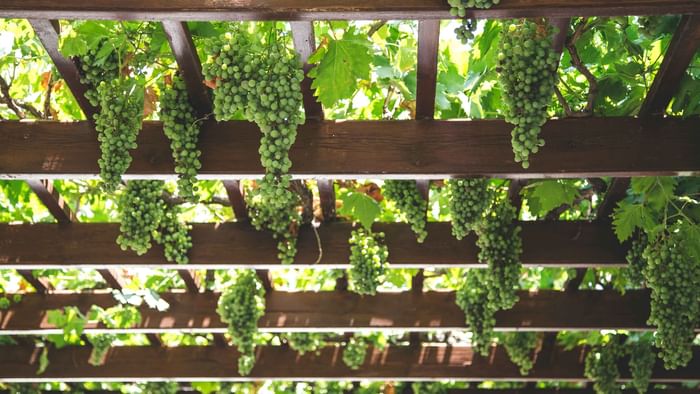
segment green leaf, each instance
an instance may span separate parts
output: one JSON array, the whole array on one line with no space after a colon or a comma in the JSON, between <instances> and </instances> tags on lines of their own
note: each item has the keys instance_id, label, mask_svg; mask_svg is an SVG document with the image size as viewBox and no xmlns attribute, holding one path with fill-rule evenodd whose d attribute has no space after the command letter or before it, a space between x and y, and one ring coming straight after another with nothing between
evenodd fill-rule
<instances>
[{"instance_id":1,"label":"green leaf","mask_svg":"<svg viewBox=\"0 0 700 394\"><path fill-rule=\"evenodd\" d=\"M618 205L613 214L613 225L615 233L620 241L622 242L630 238L630 237L637 228L646 229L651 229L654 225L651 213L648 208L641 204L634 204L626 201L622 201Z\"/></svg>"},{"instance_id":2,"label":"green leaf","mask_svg":"<svg viewBox=\"0 0 700 394\"><path fill-rule=\"evenodd\" d=\"M676 179L671 177L641 177L639 178L633 178L631 182L631 190L635 193L643 196L646 204L651 208L657 211L663 209L674 196L674 193L677 183Z\"/></svg>"},{"instance_id":3,"label":"green leaf","mask_svg":"<svg viewBox=\"0 0 700 394\"><path fill-rule=\"evenodd\" d=\"M321 59L316 54L308 60L318 64L309 75L314 78L312 86L324 107L333 107L338 101L352 97L357 87L357 81L370 79L370 65L372 58L370 51L369 42L366 35L359 34L351 29L346 32L341 40L331 40Z\"/></svg>"},{"instance_id":4,"label":"green leaf","mask_svg":"<svg viewBox=\"0 0 700 394\"><path fill-rule=\"evenodd\" d=\"M528 203L528 206L539 215L544 215L553 209L565 204L572 204L579 194L578 189L565 181L551 180L545 180L535 184L529 198L537 200L535 204Z\"/></svg>"},{"instance_id":5,"label":"green leaf","mask_svg":"<svg viewBox=\"0 0 700 394\"><path fill-rule=\"evenodd\" d=\"M366 229L371 230L372 223L379 215L381 211L379 204L373 199L364 193L352 192L348 192L347 194L339 196L343 204L339 211L340 214L352 217L355 220L359 221Z\"/></svg>"},{"instance_id":6,"label":"green leaf","mask_svg":"<svg viewBox=\"0 0 700 394\"><path fill-rule=\"evenodd\" d=\"M88 49L88 45L82 36L68 36L63 39L61 44L60 51L64 57L70 57L81 56L87 53Z\"/></svg>"},{"instance_id":7,"label":"green leaf","mask_svg":"<svg viewBox=\"0 0 700 394\"><path fill-rule=\"evenodd\" d=\"M44 347L40 355L39 362L39 366L36 373L38 375L43 374L47 368L49 364L48 351L48 347L44 346Z\"/></svg>"}]
</instances>

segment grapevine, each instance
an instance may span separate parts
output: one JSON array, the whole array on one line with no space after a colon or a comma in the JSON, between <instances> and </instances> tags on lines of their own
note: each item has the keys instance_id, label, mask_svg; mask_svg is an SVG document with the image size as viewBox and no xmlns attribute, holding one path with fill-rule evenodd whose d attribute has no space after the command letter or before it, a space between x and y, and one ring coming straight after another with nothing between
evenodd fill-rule
<instances>
[{"instance_id":1,"label":"grapevine","mask_svg":"<svg viewBox=\"0 0 700 394\"><path fill-rule=\"evenodd\" d=\"M302 355L308 352L316 352L320 349L325 346L326 342L325 340L326 336L321 333L290 333L284 335L284 338L290 347Z\"/></svg>"},{"instance_id":2,"label":"grapevine","mask_svg":"<svg viewBox=\"0 0 700 394\"><path fill-rule=\"evenodd\" d=\"M178 74L172 78L171 84L164 83L161 87L161 116L165 135L170 141L170 145L175 165L175 171L178 175L178 189L181 196L190 202L196 202L197 198L195 194L197 190L195 184L197 172L202 166L199 158L202 152L197 149L200 127L195 110L191 106L184 81Z\"/></svg>"},{"instance_id":3,"label":"grapevine","mask_svg":"<svg viewBox=\"0 0 700 394\"><path fill-rule=\"evenodd\" d=\"M628 344L630 356L629 366L632 379L632 384L639 393L640 394L646 393L653 370L656 359L656 355L653 350L650 341L641 340L633 343Z\"/></svg>"},{"instance_id":4,"label":"grapevine","mask_svg":"<svg viewBox=\"0 0 700 394\"><path fill-rule=\"evenodd\" d=\"M676 232L666 235L649 243L642 256L647 262L646 268L643 272L647 285L651 290L651 310L648 323L657 327L655 338L656 345L660 351L659 355L667 369L674 369L686 365L692 359L692 344L695 337L694 329L700 322L700 262L692 258L686 250L691 245L685 245L682 241L682 234Z\"/></svg>"},{"instance_id":5,"label":"grapevine","mask_svg":"<svg viewBox=\"0 0 700 394\"><path fill-rule=\"evenodd\" d=\"M498 65L499 80L503 90L503 100L506 106L505 120L515 125L511 140L516 162L520 162L524 168L529 168L529 155L537 152L544 144L544 140L539 137L540 129L547 119L547 107L555 88L555 73L559 58L552 48L553 28L544 21L538 23L525 19L506 22L499 44Z\"/></svg>"},{"instance_id":6,"label":"grapevine","mask_svg":"<svg viewBox=\"0 0 700 394\"><path fill-rule=\"evenodd\" d=\"M498 309L493 302L489 301L489 279L487 270L477 269L467 270L461 285L456 292L456 304L465 312L465 320L472 333L472 344L476 351L485 356L488 354L488 350L490 346L496 321L494 316Z\"/></svg>"},{"instance_id":7,"label":"grapevine","mask_svg":"<svg viewBox=\"0 0 700 394\"><path fill-rule=\"evenodd\" d=\"M203 68L205 79L215 82L214 97L214 114L218 120L231 120L240 112L248 120L257 123L262 133L259 153L265 174L258 186L247 198L251 213L251 221L257 229L269 229L278 240L279 258L284 263L291 263L296 253L296 226L300 220L296 207L299 203L298 196L289 190L291 179L288 173L292 163L287 154L296 138L297 128L304 120L301 109L302 97L300 83L304 77L302 66L297 55L286 46L275 28L271 28L264 44L239 30L228 32L209 43L210 58Z\"/></svg>"},{"instance_id":8,"label":"grapevine","mask_svg":"<svg viewBox=\"0 0 700 394\"><path fill-rule=\"evenodd\" d=\"M98 133L98 140L100 144L101 156L98 162L104 190L111 193L118 188L121 182L121 175L125 173L132 160L128 150L137 148L136 139L140 130L143 113L144 89L140 83L130 79L120 78L107 82L101 82L96 88L100 111L94 114L95 128Z\"/></svg>"},{"instance_id":9,"label":"grapevine","mask_svg":"<svg viewBox=\"0 0 700 394\"><path fill-rule=\"evenodd\" d=\"M397 207L405 216L417 238L417 242L421 243L425 240L427 233L426 227L427 223L427 202L421 195L414 181L402 180L387 180L384 184L383 193L388 199L394 201Z\"/></svg>"},{"instance_id":10,"label":"grapevine","mask_svg":"<svg viewBox=\"0 0 700 394\"><path fill-rule=\"evenodd\" d=\"M593 387L597 394L618 394L622 392L617 382L620 377L617 362L619 357L623 356L623 349L614 336L610 341L594 349L587 354L585 361L585 376L594 382Z\"/></svg>"},{"instance_id":11,"label":"grapevine","mask_svg":"<svg viewBox=\"0 0 700 394\"><path fill-rule=\"evenodd\" d=\"M218 302L217 312L223 322L228 324L228 332L233 343L237 348L240 354L238 361L238 370L240 375L245 376L250 373L255 363L255 357L254 353L256 336L258 331L257 323L264 313L265 305L265 292L258 280L256 273L252 270L242 270L234 281L222 294Z\"/></svg>"},{"instance_id":12,"label":"grapevine","mask_svg":"<svg viewBox=\"0 0 700 394\"><path fill-rule=\"evenodd\" d=\"M477 227L481 220L483 214L489 206L490 196L488 189L488 180L484 178L471 178L467 179L451 179L446 182L448 201L449 199L449 208L452 220L452 233L458 240L462 239Z\"/></svg>"},{"instance_id":13,"label":"grapevine","mask_svg":"<svg viewBox=\"0 0 700 394\"><path fill-rule=\"evenodd\" d=\"M92 346L92 348L88 362L94 366L99 366L104 364L106 355L112 344L116 340L116 336L108 334L100 334L88 336L88 340Z\"/></svg>"},{"instance_id":14,"label":"grapevine","mask_svg":"<svg viewBox=\"0 0 700 394\"><path fill-rule=\"evenodd\" d=\"M384 237L384 233L373 233L360 227L359 229L352 231L349 242L351 247L350 258L349 280L352 284L352 289L357 293L365 295L372 295L376 294L376 289L381 283L388 266L388 249L382 242Z\"/></svg>"},{"instance_id":15,"label":"grapevine","mask_svg":"<svg viewBox=\"0 0 700 394\"><path fill-rule=\"evenodd\" d=\"M352 337L347 343L343 350L342 359L346 366L353 370L357 370L365 361L366 355L368 349L368 345L367 341L363 338L359 337Z\"/></svg>"},{"instance_id":16,"label":"grapevine","mask_svg":"<svg viewBox=\"0 0 700 394\"><path fill-rule=\"evenodd\" d=\"M508 333L504 335L504 345L511 361L519 366L521 375L526 376L534 365L533 356L533 350L536 348L538 339L536 333L532 332L515 332L513 333Z\"/></svg>"}]
</instances>

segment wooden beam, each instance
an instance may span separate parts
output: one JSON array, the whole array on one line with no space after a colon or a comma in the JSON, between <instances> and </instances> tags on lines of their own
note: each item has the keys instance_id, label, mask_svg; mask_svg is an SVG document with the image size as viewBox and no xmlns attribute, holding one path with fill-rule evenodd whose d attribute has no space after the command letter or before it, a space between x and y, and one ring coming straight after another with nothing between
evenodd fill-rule
<instances>
[{"instance_id":1,"label":"wooden beam","mask_svg":"<svg viewBox=\"0 0 700 394\"><path fill-rule=\"evenodd\" d=\"M417 82L416 91L416 119L433 119L435 110L436 81L437 75L438 52L440 29L440 20L419 20L418 26Z\"/></svg>"},{"instance_id":2,"label":"wooden beam","mask_svg":"<svg viewBox=\"0 0 700 394\"><path fill-rule=\"evenodd\" d=\"M186 22L181 22L169 20L164 20L162 24L181 73L186 85L190 102L201 118L212 112L212 105L208 88L204 85L200 61Z\"/></svg>"},{"instance_id":3,"label":"wooden beam","mask_svg":"<svg viewBox=\"0 0 700 394\"><path fill-rule=\"evenodd\" d=\"M89 102L85 96L87 88L80 80L80 73L75 63L70 59L66 58L60 53L58 45L60 32L60 26L58 20L42 19L37 19L30 17L29 21L37 36L43 45L70 90L87 119L91 120L97 109ZM4 12L0 10L0 15Z\"/></svg>"},{"instance_id":4,"label":"wooden beam","mask_svg":"<svg viewBox=\"0 0 700 394\"><path fill-rule=\"evenodd\" d=\"M0 224L0 269L81 268L128 268L133 267L183 269L182 265L166 262L162 247L156 245L146 254L138 257L135 253L122 251L115 241L119 233L119 224L93 223L64 227L54 224ZM620 245L609 225L602 223L576 222L522 222L523 251L522 260L525 267L621 267L626 265L625 248ZM276 240L267 232L257 231L248 224L236 223L217 224L193 224L191 232L194 245L190 251L188 269L223 269L244 268L263 269L282 268L277 257ZM401 223L376 223L374 229L385 233L392 268L454 267L471 268L485 267L477 259L478 250L473 234L460 241L452 237L450 223L431 223L426 226L430 236L421 244L417 243L409 225ZM317 230L324 251L321 261L316 263L319 254L316 237L310 226L303 226L299 231L297 256L294 264L285 268L349 269L349 235L352 229L351 223L323 223Z\"/></svg>"},{"instance_id":5,"label":"wooden beam","mask_svg":"<svg viewBox=\"0 0 700 394\"><path fill-rule=\"evenodd\" d=\"M239 180L229 180L223 182L229 200L235 216L236 216L237 221L247 221L249 218L243 193Z\"/></svg>"},{"instance_id":6,"label":"wooden beam","mask_svg":"<svg viewBox=\"0 0 700 394\"><path fill-rule=\"evenodd\" d=\"M694 56L700 47L700 15L684 15L681 19L667 50L663 60L639 113L640 116L656 116L665 114L667 108L678 88L681 80Z\"/></svg>"},{"instance_id":7,"label":"wooden beam","mask_svg":"<svg viewBox=\"0 0 700 394\"><path fill-rule=\"evenodd\" d=\"M359 369L352 371L342 361L342 348L334 346L326 347L317 353L309 352L302 356L287 346L261 346L256 351L256 364L249 376L241 377L237 371L237 352L233 347L193 346L165 348L134 346L112 348L108 353L104 365L97 367L88 364L90 347L68 347L51 350L51 362L43 374L36 375L41 349L27 346L4 346L0 358L0 380L5 382L102 381L170 380L185 381L251 381L267 379L292 380L334 379L391 380L422 380L445 379L462 381L495 380L523 381L556 380L583 382L588 380L583 376L585 348L577 348L567 351L557 347L549 360L538 359L528 376L521 376L518 367L512 363L503 348L497 348L487 357L478 356L470 347L426 345L422 346L391 346L383 350L369 349L365 362ZM650 380L656 384L700 380L700 352L696 349L694 358L687 367L669 371L657 362ZM621 380L629 382L630 376L626 358L620 362Z\"/></svg>"},{"instance_id":8,"label":"wooden beam","mask_svg":"<svg viewBox=\"0 0 700 394\"><path fill-rule=\"evenodd\" d=\"M336 202L334 181L328 180L318 179L317 183L322 213L324 221L328 222L334 220L336 217Z\"/></svg>"},{"instance_id":9,"label":"wooden beam","mask_svg":"<svg viewBox=\"0 0 700 394\"><path fill-rule=\"evenodd\" d=\"M387 179L444 179L448 177L486 176L516 178L675 175L691 175L700 173L700 133L700 119L683 119L671 118L650 122L634 118L553 119L543 126L542 136L547 142L526 170L513 161L510 135L512 127L501 120L455 121L382 121L310 122L300 127L298 138L289 155L293 163L291 174L299 178L348 179L382 178ZM0 121L0 179L98 178L99 143L88 123ZM260 136L258 128L252 123L240 121L218 123L212 121L204 123L200 141L202 168L198 176L203 179L242 179L260 177L263 173L258 154ZM126 175L126 179L145 178L175 179L170 148L159 122L145 122L138 139L138 148L131 152L133 161Z\"/></svg>"},{"instance_id":10,"label":"wooden beam","mask_svg":"<svg viewBox=\"0 0 700 394\"><path fill-rule=\"evenodd\" d=\"M331 20L422 19L444 19L455 18L449 14L449 7L443 0L379 0L371 2L360 0L347 1L337 0L280 0L227 2L192 0L169 1L161 0L96 0L87 3L81 0L64 0L59 2L50 0L4 0L0 5L0 17L7 18L99 19L160 20ZM488 9L469 10L466 17L489 18L608 16L684 14L700 14L700 4L694 0L584 0L573 2L562 0L502 0L499 5Z\"/></svg>"},{"instance_id":11,"label":"wooden beam","mask_svg":"<svg viewBox=\"0 0 700 394\"><path fill-rule=\"evenodd\" d=\"M32 270L17 270L17 273L27 282L33 287L38 294L45 294L49 289L50 285L44 281L34 276Z\"/></svg>"},{"instance_id":12,"label":"wooden beam","mask_svg":"<svg viewBox=\"0 0 700 394\"><path fill-rule=\"evenodd\" d=\"M268 292L266 296L266 312L257 324L263 332L309 331L316 332L356 332L377 331L390 329L417 332L467 330L464 314L455 303L455 292L423 292L417 284L413 290L400 293L379 293L374 296L362 296L342 290L322 292ZM645 290L631 290L623 295L613 291L542 291L534 293L522 291L514 308L496 313L496 331L540 331L555 333L562 330L574 331L614 330L648 331L654 329L646 324L649 313L649 292ZM222 323L216 311L219 293L169 292L160 295L170 306L167 311L161 312L144 306L140 308L142 316L142 322L129 329L109 329L95 323L85 325L86 333L145 333L160 334L178 332L207 333L225 333L228 325ZM118 305L111 293L102 291L91 293L26 294L20 303L14 304L6 311L0 311L0 327L4 335L44 335L61 332L47 321L48 311L74 305L86 314L93 304L105 308Z\"/></svg>"},{"instance_id":13,"label":"wooden beam","mask_svg":"<svg viewBox=\"0 0 700 394\"><path fill-rule=\"evenodd\" d=\"M313 119L318 120L323 119L324 114L321 104L317 101L311 88L312 80L307 76L312 67L308 62L308 58L316 49L313 21L297 21L290 23L295 49L299 56L304 68L305 77L301 84L301 88L303 96L306 119Z\"/></svg>"},{"instance_id":14,"label":"wooden beam","mask_svg":"<svg viewBox=\"0 0 700 394\"><path fill-rule=\"evenodd\" d=\"M46 180L39 180L35 179L27 181L28 185L46 207L59 224L67 224L75 221L75 216L70 208L68 204L54 187L52 181Z\"/></svg>"}]
</instances>

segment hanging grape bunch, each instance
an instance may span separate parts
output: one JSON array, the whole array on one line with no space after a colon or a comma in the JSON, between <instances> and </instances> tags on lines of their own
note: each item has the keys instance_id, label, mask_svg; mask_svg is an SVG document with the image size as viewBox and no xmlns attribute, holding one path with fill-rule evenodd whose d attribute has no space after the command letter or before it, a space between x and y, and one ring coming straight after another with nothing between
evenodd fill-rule
<instances>
[{"instance_id":1,"label":"hanging grape bunch","mask_svg":"<svg viewBox=\"0 0 700 394\"><path fill-rule=\"evenodd\" d=\"M190 104L185 82L179 75L175 75L170 82L166 81L161 86L161 111L160 116L163 122L164 133L169 140L175 166L175 171L178 175L178 192L185 199L192 202L197 202L195 183L197 172L201 167L200 159L201 151L197 149L200 127L195 109Z\"/></svg>"},{"instance_id":2,"label":"hanging grape bunch","mask_svg":"<svg viewBox=\"0 0 700 394\"><path fill-rule=\"evenodd\" d=\"M626 275L625 275L632 285L637 286L641 286L644 282L643 272L646 266L646 262L643 256L643 253L647 245L647 237L645 233L641 232L637 232L633 237L626 255L626 258L628 265L625 270Z\"/></svg>"},{"instance_id":3,"label":"hanging grape bunch","mask_svg":"<svg viewBox=\"0 0 700 394\"><path fill-rule=\"evenodd\" d=\"M600 394L617 394L621 393L621 388L617 381L620 379L620 373L618 367L618 359L624 354L624 350L618 342L618 338L614 335L611 340L603 345L597 347L588 353L585 360L585 376L594 382L593 386L596 392Z\"/></svg>"},{"instance_id":4,"label":"hanging grape bunch","mask_svg":"<svg viewBox=\"0 0 700 394\"><path fill-rule=\"evenodd\" d=\"M288 174L291 164L288 153L296 138L297 127L305 121L301 110L302 98L300 83L304 76L299 57L285 46L283 35L272 27L264 43L239 30L229 32L209 43L210 60L203 67L204 78L214 82L214 113L217 120L231 120L240 112L249 121L256 122L262 133L259 152L265 176L247 196L253 225L258 229L269 229L278 240L279 258L284 263L291 263L296 253L296 224L300 219L296 208L299 203L299 197L288 189L292 178Z\"/></svg>"},{"instance_id":5,"label":"hanging grape bunch","mask_svg":"<svg viewBox=\"0 0 700 394\"><path fill-rule=\"evenodd\" d=\"M353 336L348 342L343 350L342 359L346 366L353 370L357 370L364 363L369 345L365 339L361 337L357 337Z\"/></svg>"},{"instance_id":6,"label":"hanging grape bunch","mask_svg":"<svg viewBox=\"0 0 700 394\"><path fill-rule=\"evenodd\" d=\"M167 261L174 262L178 264L186 264L189 262L188 253L192 246L192 241L189 232L189 226L181 222L178 217L180 212L180 208L176 206L166 205L162 218L159 224L155 239L158 243L164 247L164 254Z\"/></svg>"},{"instance_id":7,"label":"hanging grape bunch","mask_svg":"<svg viewBox=\"0 0 700 394\"><path fill-rule=\"evenodd\" d=\"M385 274L388 267L388 249L383 243L384 233L373 233L360 227L359 229L352 231L349 242L351 247L350 258L349 280L352 284L352 290L359 294L368 295L372 295L376 294L377 287L381 284L383 275Z\"/></svg>"},{"instance_id":8,"label":"hanging grape bunch","mask_svg":"<svg viewBox=\"0 0 700 394\"><path fill-rule=\"evenodd\" d=\"M418 243L422 243L428 234L426 228L427 222L427 202L420 193L416 185L415 181L403 180L388 180L384 182L383 195L394 202L401 213L405 215L407 220L410 224L413 231L416 235Z\"/></svg>"},{"instance_id":9,"label":"hanging grape bunch","mask_svg":"<svg viewBox=\"0 0 700 394\"><path fill-rule=\"evenodd\" d=\"M490 194L488 190L489 179L481 178L468 178L466 179L451 179L446 181L447 193L451 217L452 233L455 238L461 240L472 231L476 229L477 225L481 222L483 214L489 206L490 198Z\"/></svg>"},{"instance_id":10,"label":"hanging grape bunch","mask_svg":"<svg viewBox=\"0 0 700 394\"><path fill-rule=\"evenodd\" d=\"M491 279L487 270L481 269L466 270L460 286L456 292L456 303L465 314L465 320L472 335L472 345L476 351L482 355L486 356L491 342L496 321L494 316L498 309L498 305L490 300L489 293L490 293L489 284Z\"/></svg>"},{"instance_id":11,"label":"hanging grape bunch","mask_svg":"<svg viewBox=\"0 0 700 394\"><path fill-rule=\"evenodd\" d=\"M86 54L78 58L80 69L80 82L89 88L86 89L85 96L92 106L99 107L100 101L97 89L100 83L115 80L120 76L119 55L117 51L113 50L98 64L95 59L98 59L98 53L104 50L103 47L110 44L103 39L95 45L88 48Z\"/></svg>"},{"instance_id":12,"label":"hanging grape bunch","mask_svg":"<svg viewBox=\"0 0 700 394\"><path fill-rule=\"evenodd\" d=\"M472 18L465 18L468 9L472 8L482 9L486 9L490 8L494 5L498 4L501 0L448 0L450 7L450 15L462 18L462 24L455 29L455 33L458 39L464 44L468 43L470 40L474 39L474 32L476 29L476 19Z\"/></svg>"},{"instance_id":13,"label":"hanging grape bunch","mask_svg":"<svg viewBox=\"0 0 700 394\"><path fill-rule=\"evenodd\" d=\"M497 69L504 103L506 107L505 116L506 121L514 125L511 141L516 162L522 163L523 168L528 168L530 155L536 153L545 143L539 136L541 128L547 120L547 107L554 91L555 83L555 73L558 63L558 57L552 48L552 37L555 30L544 20L536 22L524 19L506 22L500 37Z\"/></svg>"}]
</instances>

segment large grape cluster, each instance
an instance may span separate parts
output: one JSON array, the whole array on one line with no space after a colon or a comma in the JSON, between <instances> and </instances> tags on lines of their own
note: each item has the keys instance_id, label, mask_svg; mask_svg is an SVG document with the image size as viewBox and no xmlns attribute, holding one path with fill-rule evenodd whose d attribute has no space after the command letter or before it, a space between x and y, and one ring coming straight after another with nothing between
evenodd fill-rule
<instances>
[{"instance_id":1,"label":"large grape cluster","mask_svg":"<svg viewBox=\"0 0 700 394\"><path fill-rule=\"evenodd\" d=\"M639 394L643 394L647 392L650 380L653 372L653 368L656 360L656 354L652 348L651 341L640 340L636 342L627 344L628 351L630 355L629 367L632 378L632 384Z\"/></svg>"},{"instance_id":2,"label":"large grape cluster","mask_svg":"<svg viewBox=\"0 0 700 394\"><path fill-rule=\"evenodd\" d=\"M178 75L174 75L171 84L162 84L161 89L161 111L160 116L163 122L164 133L170 141L170 145L175 165L175 171L178 175L178 190L180 195L188 201L196 202L197 198L195 194L197 190L195 186L197 171L201 168L200 157L201 151L197 149L200 127L195 110L191 107L184 80Z\"/></svg>"},{"instance_id":3,"label":"large grape cluster","mask_svg":"<svg viewBox=\"0 0 700 394\"><path fill-rule=\"evenodd\" d=\"M88 336L88 340L92 346L92 348L88 362L92 365L95 366L103 365L105 361L105 357L112 344L116 339L116 335L106 334L100 334Z\"/></svg>"},{"instance_id":4,"label":"large grape cluster","mask_svg":"<svg viewBox=\"0 0 700 394\"><path fill-rule=\"evenodd\" d=\"M478 353L486 356L491 342L496 321L494 316L498 309L493 302L489 301L489 296L490 290L488 284L490 280L488 272L482 269L473 269L466 271L461 284L456 293L456 304L464 311L466 323L469 327L472 334L472 345Z\"/></svg>"},{"instance_id":5,"label":"large grape cluster","mask_svg":"<svg viewBox=\"0 0 700 394\"><path fill-rule=\"evenodd\" d=\"M100 144L101 156L98 162L100 173L105 191L112 192L118 188L121 182L121 176L125 173L132 161L129 151L137 146L136 140L142 124L144 91L142 86L134 81L127 79L116 79L108 82L101 82L97 87L97 95L99 99L99 111L94 115L95 127L98 133L98 140Z\"/></svg>"},{"instance_id":6,"label":"large grape cluster","mask_svg":"<svg viewBox=\"0 0 700 394\"><path fill-rule=\"evenodd\" d=\"M214 114L218 120L230 120L241 114L248 120L256 123L262 132L259 154L265 175L253 193L249 202L252 222L256 227L269 229L279 240L279 251L281 262L290 263L296 253L294 225L299 219L296 209L299 197L288 190L292 178L288 174L291 164L288 153L296 138L298 125L303 124L302 97L300 83L304 77L302 66L297 55L285 45L278 31L272 29L264 43L239 30L225 34L210 42L208 51L212 54L203 68L205 79L215 82L214 97Z\"/></svg>"},{"instance_id":7,"label":"large grape cluster","mask_svg":"<svg viewBox=\"0 0 700 394\"><path fill-rule=\"evenodd\" d=\"M151 247L154 236L165 211L165 204L162 198L163 182L155 180L139 180L129 182L120 197L118 203L120 215L120 234L117 238L117 242L123 250L131 249L139 255L146 253Z\"/></svg>"},{"instance_id":8,"label":"large grape cluster","mask_svg":"<svg viewBox=\"0 0 700 394\"><path fill-rule=\"evenodd\" d=\"M258 331L257 323L264 313L265 305L265 292L253 270L244 270L239 272L234 283L225 289L218 301L217 312L223 322L228 324L228 332L233 343L237 348L240 354L238 361L238 370L240 375L247 376L255 365L255 357L254 353L256 336Z\"/></svg>"},{"instance_id":9,"label":"large grape cluster","mask_svg":"<svg viewBox=\"0 0 700 394\"><path fill-rule=\"evenodd\" d=\"M618 367L618 359L624 354L624 350L618 341L617 337L613 336L609 342L595 348L587 354L585 361L585 376L593 381L594 390L599 394L617 394L621 393L621 389L617 381L620 377L620 373Z\"/></svg>"},{"instance_id":10,"label":"large grape cluster","mask_svg":"<svg viewBox=\"0 0 700 394\"><path fill-rule=\"evenodd\" d=\"M349 242L350 246L350 268L348 274L353 291L359 294L368 295L372 295L376 294L377 287L382 283L383 277L388 267L388 249L383 243L384 233L373 233L362 228L359 229L352 231Z\"/></svg>"},{"instance_id":11,"label":"large grape cluster","mask_svg":"<svg viewBox=\"0 0 700 394\"><path fill-rule=\"evenodd\" d=\"M674 369L687 365L692 357L692 344L695 337L694 330L700 322L700 262L690 257L687 253L680 234L674 233L665 235L659 239L649 243L642 256L647 262L646 268L643 272L648 286L651 290L651 310L648 323L656 328L655 342L660 351L659 356L663 360L666 369Z\"/></svg>"},{"instance_id":12,"label":"large grape cluster","mask_svg":"<svg viewBox=\"0 0 700 394\"><path fill-rule=\"evenodd\" d=\"M483 223L476 228L479 262L488 264L489 282L489 300L497 309L509 309L517 302L518 298L516 293L519 283L520 272L522 267L520 256L522 252L522 241L520 237L521 228L515 223L516 217L516 210L507 199L494 202L485 215Z\"/></svg>"},{"instance_id":13,"label":"large grape cluster","mask_svg":"<svg viewBox=\"0 0 700 394\"><path fill-rule=\"evenodd\" d=\"M419 243L423 242L427 236L427 232L426 228L427 222L427 202L420 193L416 185L415 181L405 180L388 180L384 182L383 193L384 196L395 203L400 212L404 214L412 229L416 236Z\"/></svg>"},{"instance_id":14,"label":"large grape cluster","mask_svg":"<svg viewBox=\"0 0 700 394\"><path fill-rule=\"evenodd\" d=\"M179 207L175 206L166 205L165 209L154 240L164 247L164 254L167 261L174 262L178 264L186 264L189 262L188 253L192 246L192 241L189 232L189 226L179 221L178 216L180 211Z\"/></svg>"},{"instance_id":15,"label":"large grape cluster","mask_svg":"<svg viewBox=\"0 0 700 394\"><path fill-rule=\"evenodd\" d=\"M489 205L490 199L490 194L488 190L488 179L482 178L468 178L466 179L451 179L446 182L447 193L452 226L452 233L457 239L461 240L472 231L476 229L477 225L481 222L483 214Z\"/></svg>"},{"instance_id":16,"label":"large grape cluster","mask_svg":"<svg viewBox=\"0 0 700 394\"><path fill-rule=\"evenodd\" d=\"M504 346L512 362L519 366L521 375L526 376L534 365L534 356L533 352L537 345L538 339L536 332L514 332L504 334Z\"/></svg>"},{"instance_id":17,"label":"large grape cluster","mask_svg":"<svg viewBox=\"0 0 700 394\"><path fill-rule=\"evenodd\" d=\"M102 60L100 64L96 64L95 60L99 52L103 50L105 45L111 45L102 40L95 45L90 47L85 55L79 57L80 72L80 77L81 83L88 87L84 95L92 105L97 107L101 104L96 89L102 82L106 82L118 79L120 72L120 61L118 52L114 50Z\"/></svg>"},{"instance_id":18,"label":"large grape cluster","mask_svg":"<svg viewBox=\"0 0 700 394\"><path fill-rule=\"evenodd\" d=\"M559 59L552 47L553 28L545 21L533 21L524 19L506 22L499 43L498 64L499 81L503 91L502 97L506 107L505 116L506 121L515 125L511 140L516 162L520 162L524 168L529 168L529 155L537 152L544 144L544 140L539 137L540 131L547 119L547 107L554 91L555 83L555 73Z\"/></svg>"},{"instance_id":19,"label":"large grape cluster","mask_svg":"<svg viewBox=\"0 0 700 394\"><path fill-rule=\"evenodd\" d=\"M643 272L646 266L646 261L643 256L643 254L648 242L646 234L640 231L635 234L630 244L630 247L627 252L626 257L628 264L625 270L625 275L629 281L634 286L641 286L644 282L644 277Z\"/></svg>"},{"instance_id":20,"label":"large grape cluster","mask_svg":"<svg viewBox=\"0 0 700 394\"><path fill-rule=\"evenodd\" d=\"M365 338L353 336L346 344L342 354L342 359L346 366L353 370L357 370L364 363L369 345Z\"/></svg>"},{"instance_id":21,"label":"large grape cluster","mask_svg":"<svg viewBox=\"0 0 700 394\"><path fill-rule=\"evenodd\" d=\"M308 352L316 352L326 345L326 335L322 333L313 333L301 332L299 333L289 333L284 335L284 338L291 348L302 355Z\"/></svg>"}]
</instances>

